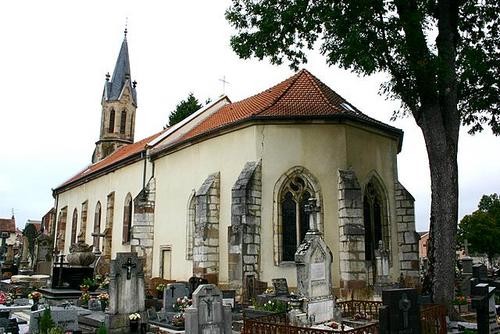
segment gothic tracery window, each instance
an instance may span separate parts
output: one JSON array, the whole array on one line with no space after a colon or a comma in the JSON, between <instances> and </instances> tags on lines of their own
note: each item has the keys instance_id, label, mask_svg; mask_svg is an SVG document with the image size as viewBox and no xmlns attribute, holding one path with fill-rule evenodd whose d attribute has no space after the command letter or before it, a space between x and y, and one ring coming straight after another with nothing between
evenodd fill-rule
<instances>
[{"instance_id":1,"label":"gothic tracery window","mask_svg":"<svg viewBox=\"0 0 500 334\"><path fill-rule=\"evenodd\" d=\"M375 181L372 179L366 186L363 201L363 210L365 233L365 260L371 263L372 270L375 270L375 252L381 245L384 250L389 250L390 246L390 241L388 221L387 217L385 213L386 207L385 200L382 191ZM376 275L374 271L373 279Z\"/></svg>"},{"instance_id":2,"label":"gothic tracery window","mask_svg":"<svg viewBox=\"0 0 500 334\"><path fill-rule=\"evenodd\" d=\"M303 239L309 227L309 216L305 211L305 207L314 192L307 180L298 174L289 180L282 188L280 201L281 205L282 248L281 261L294 261L294 256L298 246Z\"/></svg>"}]
</instances>

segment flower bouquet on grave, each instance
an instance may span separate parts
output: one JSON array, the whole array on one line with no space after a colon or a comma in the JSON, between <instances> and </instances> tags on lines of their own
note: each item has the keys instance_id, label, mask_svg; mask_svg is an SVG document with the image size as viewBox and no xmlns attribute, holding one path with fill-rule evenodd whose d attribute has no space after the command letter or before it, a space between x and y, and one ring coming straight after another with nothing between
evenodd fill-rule
<instances>
[{"instance_id":1,"label":"flower bouquet on grave","mask_svg":"<svg viewBox=\"0 0 500 334\"><path fill-rule=\"evenodd\" d=\"M139 322L141 318L140 314L138 313L133 313L129 315L129 319L130 329L133 333L134 332L138 330Z\"/></svg>"},{"instance_id":2,"label":"flower bouquet on grave","mask_svg":"<svg viewBox=\"0 0 500 334\"><path fill-rule=\"evenodd\" d=\"M179 313L178 313L173 316L171 322L173 326L181 328L184 328L185 324L185 317L183 312Z\"/></svg>"},{"instance_id":3,"label":"flower bouquet on grave","mask_svg":"<svg viewBox=\"0 0 500 334\"><path fill-rule=\"evenodd\" d=\"M88 287L88 290L92 292L96 290L99 286L99 284L95 279L91 278L84 278L82 286L83 285L84 285Z\"/></svg>"},{"instance_id":4,"label":"flower bouquet on grave","mask_svg":"<svg viewBox=\"0 0 500 334\"><path fill-rule=\"evenodd\" d=\"M107 305L109 301L109 294L107 293L102 293L97 296L99 297L97 297L100 302L102 311L104 312Z\"/></svg>"},{"instance_id":5,"label":"flower bouquet on grave","mask_svg":"<svg viewBox=\"0 0 500 334\"><path fill-rule=\"evenodd\" d=\"M84 307L88 307L88 304L91 297L89 293L87 292L83 292L79 299L80 305L80 306Z\"/></svg>"},{"instance_id":6,"label":"flower bouquet on grave","mask_svg":"<svg viewBox=\"0 0 500 334\"><path fill-rule=\"evenodd\" d=\"M34 303L39 301L42 296L42 294L41 293L37 291L34 291L28 295L28 298L33 300Z\"/></svg>"},{"instance_id":7,"label":"flower bouquet on grave","mask_svg":"<svg viewBox=\"0 0 500 334\"><path fill-rule=\"evenodd\" d=\"M192 301L186 296L182 297L184 298L177 298L176 302L173 305L173 307L174 311L178 312L183 313L186 308L190 306L191 306Z\"/></svg>"}]
</instances>

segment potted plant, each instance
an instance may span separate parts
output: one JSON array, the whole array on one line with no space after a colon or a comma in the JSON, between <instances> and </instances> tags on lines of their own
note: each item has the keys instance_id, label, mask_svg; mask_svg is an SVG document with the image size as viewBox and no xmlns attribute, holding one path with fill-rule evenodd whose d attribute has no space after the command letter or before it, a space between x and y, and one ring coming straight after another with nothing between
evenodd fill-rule
<instances>
[{"instance_id":1,"label":"potted plant","mask_svg":"<svg viewBox=\"0 0 500 334\"><path fill-rule=\"evenodd\" d=\"M33 300L33 305L31 308L32 311L34 311L38 310L39 299L40 300L42 296L42 294L41 293L37 291L32 291L28 296L28 298Z\"/></svg>"},{"instance_id":2,"label":"potted plant","mask_svg":"<svg viewBox=\"0 0 500 334\"><path fill-rule=\"evenodd\" d=\"M84 285L84 286L88 286L88 290L92 292L96 290L99 286L99 284L95 279L91 278L84 278L84 279L81 286Z\"/></svg>"},{"instance_id":3,"label":"potted plant","mask_svg":"<svg viewBox=\"0 0 500 334\"><path fill-rule=\"evenodd\" d=\"M158 296L159 299L163 299L163 296L164 290L166 286L165 284L161 283L157 285L156 288Z\"/></svg>"},{"instance_id":4,"label":"potted plant","mask_svg":"<svg viewBox=\"0 0 500 334\"><path fill-rule=\"evenodd\" d=\"M463 295L457 295L453 302L452 302L455 307L456 310L460 313L465 312L467 309L467 303L468 305L467 298Z\"/></svg>"},{"instance_id":5,"label":"potted plant","mask_svg":"<svg viewBox=\"0 0 500 334\"><path fill-rule=\"evenodd\" d=\"M109 301L109 294L107 293L102 293L97 296L99 297L97 297L100 302L101 308L102 311L104 312L107 305Z\"/></svg>"},{"instance_id":6,"label":"potted plant","mask_svg":"<svg viewBox=\"0 0 500 334\"><path fill-rule=\"evenodd\" d=\"M129 315L129 319L130 329L132 332L136 332L138 330L139 322L141 318L140 314L136 312Z\"/></svg>"},{"instance_id":7,"label":"potted plant","mask_svg":"<svg viewBox=\"0 0 500 334\"><path fill-rule=\"evenodd\" d=\"M90 299L91 298L89 293L87 292L83 292L80 298L79 297L80 305L81 307L86 308L88 307L88 303Z\"/></svg>"}]
</instances>

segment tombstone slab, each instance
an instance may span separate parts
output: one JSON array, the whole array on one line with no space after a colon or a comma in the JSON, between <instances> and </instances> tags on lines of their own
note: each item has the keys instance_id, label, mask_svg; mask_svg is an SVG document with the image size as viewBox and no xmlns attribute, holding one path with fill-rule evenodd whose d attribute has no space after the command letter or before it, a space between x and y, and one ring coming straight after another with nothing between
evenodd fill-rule
<instances>
[{"instance_id":1,"label":"tombstone slab","mask_svg":"<svg viewBox=\"0 0 500 334\"><path fill-rule=\"evenodd\" d=\"M50 308L52 318L56 325L66 330L72 331L79 330L78 321L78 311L72 308L54 307ZM31 312L30 317L29 327L31 333L36 333L39 331L38 324L38 318L43 314L44 310L39 310Z\"/></svg>"},{"instance_id":2,"label":"tombstone slab","mask_svg":"<svg viewBox=\"0 0 500 334\"><path fill-rule=\"evenodd\" d=\"M420 306L418 300L418 295L416 289L411 289L388 289L382 291L382 297L383 305L381 308L379 315L380 331L382 333L395 334L415 334L420 333Z\"/></svg>"},{"instance_id":3,"label":"tombstone slab","mask_svg":"<svg viewBox=\"0 0 500 334\"><path fill-rule=\"evenodd\" d=\"M232 334L232 328L231 330L232 320L231 307L223 304L223 296L221 291L213 284L205 284L199 286L193 294L193 305L185 310L185 325L186 333L193 334Z\"/></svg>"},{"instance_id":4,"label":"tombstone slab","mask_svg":"<svg viewBox=\"0 0 500 334\"><path fill-rule=\"evenodd\" d=\"M164 290L163 297L163 305L164 311L169 312L175 312L173 305L174 305L178 298L189 297L189 290L188 286L184 283L177 282L168 284Z\"/></svg>"}]
</instances>

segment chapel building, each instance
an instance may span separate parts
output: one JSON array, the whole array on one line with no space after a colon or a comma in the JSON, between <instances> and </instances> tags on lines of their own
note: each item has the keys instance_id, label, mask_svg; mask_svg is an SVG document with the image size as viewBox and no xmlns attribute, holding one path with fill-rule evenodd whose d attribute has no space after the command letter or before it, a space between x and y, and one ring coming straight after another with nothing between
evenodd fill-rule
<instances>
[{"instance_id":1,"label":"chapel building","mask_svg":"<svg viewBox=\"0 0 500 334\"><path fill-rule=\"evenodd\" d=\"M179 123L139 141L133 141L137 102L136 85L131 76L127 40L125 35L111 80L107 74L102 100L100 134L90 165L53 190L57 218L55 248L67 254L71 245L80 240L93 245L95 250L102 253L101 272L117 252L134 251L145 260L145 277L160 277L185 281L193 275L204 277L213 282L243 291L258 280L268 282L273 278L286 277L290 286L296 286L295 252L308 229L309 219L305 206L311 197L319 204L318 226L333 255L332 278L335 287L361 287L374 284L377 275L376 250L384 250L389 256L389 274L394 282L401 276L418 277L418 246L415 232L414 199L397 179L397 155L402 149L403 131L368 117L305 69L280 83L239 102L231 102L227 95L218 98Z\"/></svg>"}]
</instances>

